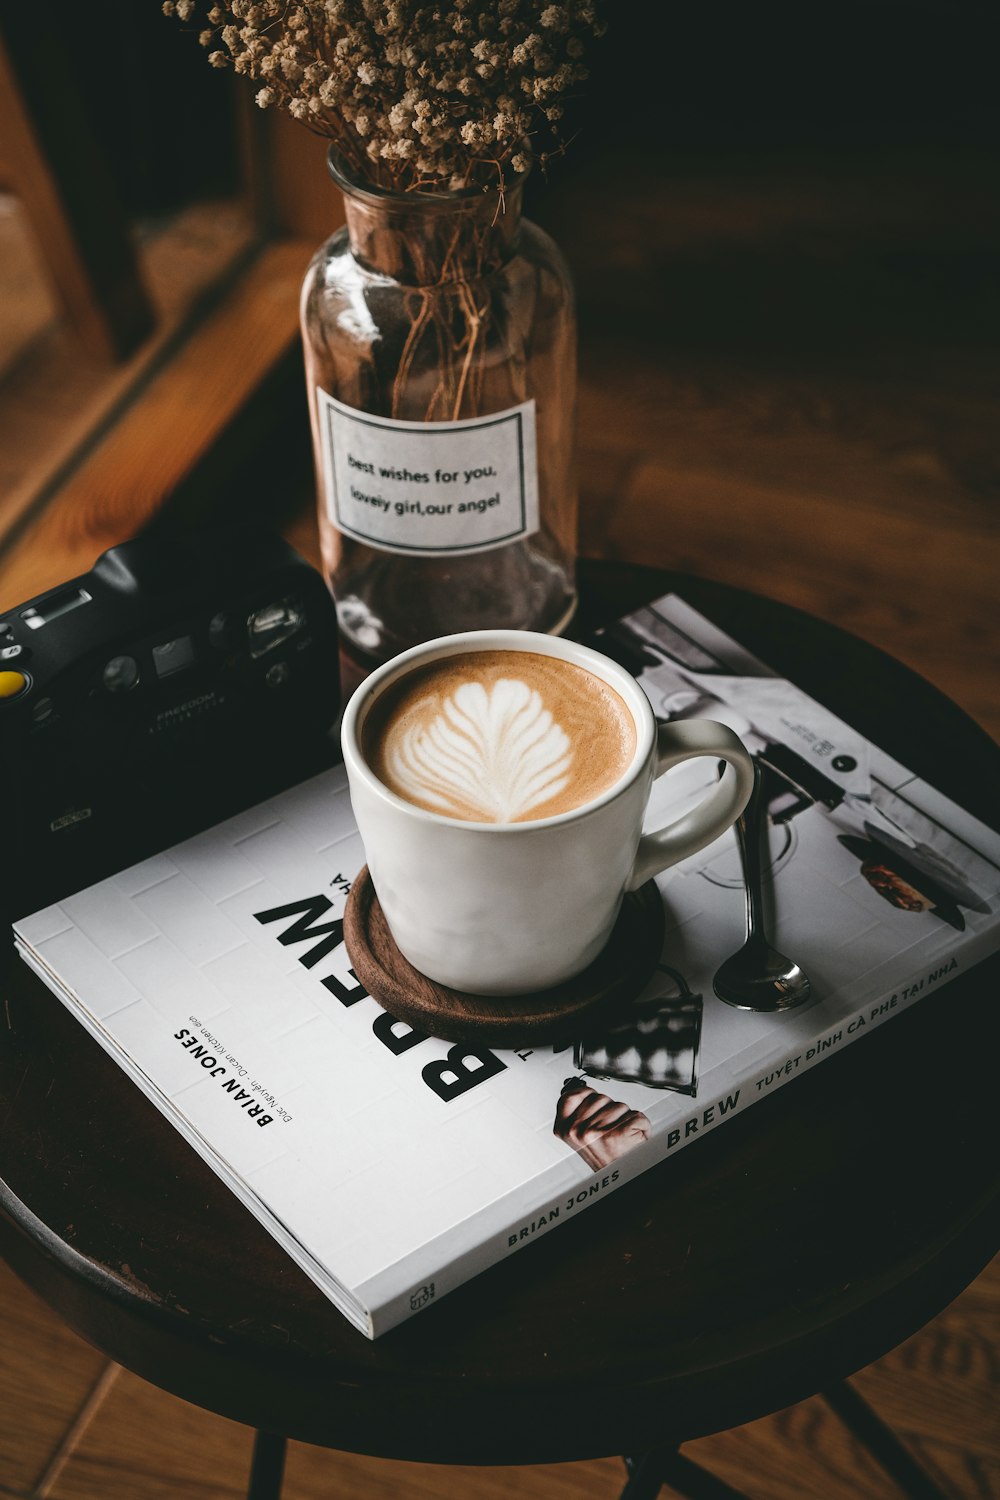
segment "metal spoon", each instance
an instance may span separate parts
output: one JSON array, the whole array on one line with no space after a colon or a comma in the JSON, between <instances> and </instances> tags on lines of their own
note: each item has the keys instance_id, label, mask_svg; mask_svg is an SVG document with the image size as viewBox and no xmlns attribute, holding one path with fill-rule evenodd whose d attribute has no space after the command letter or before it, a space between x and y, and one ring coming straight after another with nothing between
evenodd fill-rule
<instances>
[{"instance_id":1,"label":"metal spoon","mask_svg":"<svg viewBox=\"0 0 1000 1500\"><path fill-rule=\"evenodd\" d=\"M762 885L762 853L767 834L760 768L755 761L754 786L747 807L735 824L746 889L747 938L743 946L723 962L714 977L714 991L721 1000L735 1007L756 1012L777 1012L795 1007L809 998L811 991L810 981L799 965L776 950L769 941L766 932Z\"/></svg>"}]
</instances>

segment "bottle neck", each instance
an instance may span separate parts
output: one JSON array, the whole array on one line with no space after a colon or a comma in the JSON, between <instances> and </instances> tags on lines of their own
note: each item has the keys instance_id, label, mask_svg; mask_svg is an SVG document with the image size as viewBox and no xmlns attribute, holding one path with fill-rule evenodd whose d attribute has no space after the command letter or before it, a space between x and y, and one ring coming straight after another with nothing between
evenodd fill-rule
<instances>
[{"instance_id":1,"label":"bottle neck","mask_svg":"<svg viewBox=\"0 0 1000 1500\"><path fill-rule=\"evenodd\" d=\"M520 180L505 189L502 199L497 192L450 194L389 191L353 181L331 151L328 167L344 198L347 228L352 254L360 264L406 285L439 286L446 283L475 280L495 270L514 255L520 228L522 189Z\"/></svg>"}]
</instances>

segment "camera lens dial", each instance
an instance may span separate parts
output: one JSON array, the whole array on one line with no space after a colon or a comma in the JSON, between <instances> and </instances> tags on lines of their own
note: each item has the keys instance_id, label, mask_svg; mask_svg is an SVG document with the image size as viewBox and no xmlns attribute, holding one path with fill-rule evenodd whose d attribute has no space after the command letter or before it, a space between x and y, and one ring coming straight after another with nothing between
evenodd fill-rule
<instances>
[{"instance_id":1,"label":"camera lens dial","mask_svg":"<svg viewBox=\"0 0 1000 1500\"><path fill-rule=\"evenodd\" d=\"M102 674L102 682L107 691L114 694L126 692L137 686L140 674L138 663L131 656L118 655L107 662Z\"/></svg>"}]
</instances>

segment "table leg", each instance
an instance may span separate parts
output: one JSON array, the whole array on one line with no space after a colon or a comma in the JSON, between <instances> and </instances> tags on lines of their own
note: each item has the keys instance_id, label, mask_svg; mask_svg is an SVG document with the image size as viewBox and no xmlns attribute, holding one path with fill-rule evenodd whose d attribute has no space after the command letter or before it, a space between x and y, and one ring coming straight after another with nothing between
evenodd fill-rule
<instances>
[{"instance_id":1,"label":"table leg","mask_svg":"<svg viewBox=\"0 0 1000 1500\"><path fill-rule=\"evenodd\" d=\"M282 1481L286 1452L286 1440L284 1436L257 1430L255 1437L247 1500L280 1500Z\"/></svg>"},{"instance_id":2,"label":"table leg","mask_svg":"<svg viewBox=\"0 0 1000 1500\"><path fill-rule=\"evenodd\" d=\"M894 1479L910 1500L946 1500L946 1496L895 1435L846 1381L821 1393L830 1407L885 1471Z\"/></svg>"},{"instance_id":3,"label":"table leg","mask_svg":"<svg viewBox=\"0 0 1000 1500\"><path fill-rule=\"evenodd\" d=\"M619 1500L654 1500L663 1485L668 1484L675 1493L689 1500L747 1500L746 1496L682 1455L675 1449L660 1448L650 1450L637 1458L626 1457L624 1461L629 1472L629 1478Z\"/></svg>"}]
</instances>

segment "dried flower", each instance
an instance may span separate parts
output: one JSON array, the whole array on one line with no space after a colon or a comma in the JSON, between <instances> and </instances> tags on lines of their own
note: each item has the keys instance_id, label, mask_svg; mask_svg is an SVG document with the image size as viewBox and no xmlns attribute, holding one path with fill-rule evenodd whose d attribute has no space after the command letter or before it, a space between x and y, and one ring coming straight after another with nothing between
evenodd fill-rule
<instances>
[{"instance_id":1,"label":"dried flower","mask_svg":"<svg viewBox=\"0 0 1000 1500\"><path fill-rule=\"evenodd\" d=\"M417 0L231 0L225 5L211 3L198 36L213 67L228 67L265 85L255 94L259 107L281 106L312 130L329 138L350 169L375 184L397 190L432 190L474 184L502 189L505 168L522 175L533 158L543 160L564 148L555 128L565 101L588 75L583 60L587 42L606 30L593 0L566 0L557 4L530 0L446 0L428 4ZM165 0L162 11L187 23L193 17L200 0ZM550 142L548 151L539 144L539 135Z\"/></svg>"}]
</instances>

